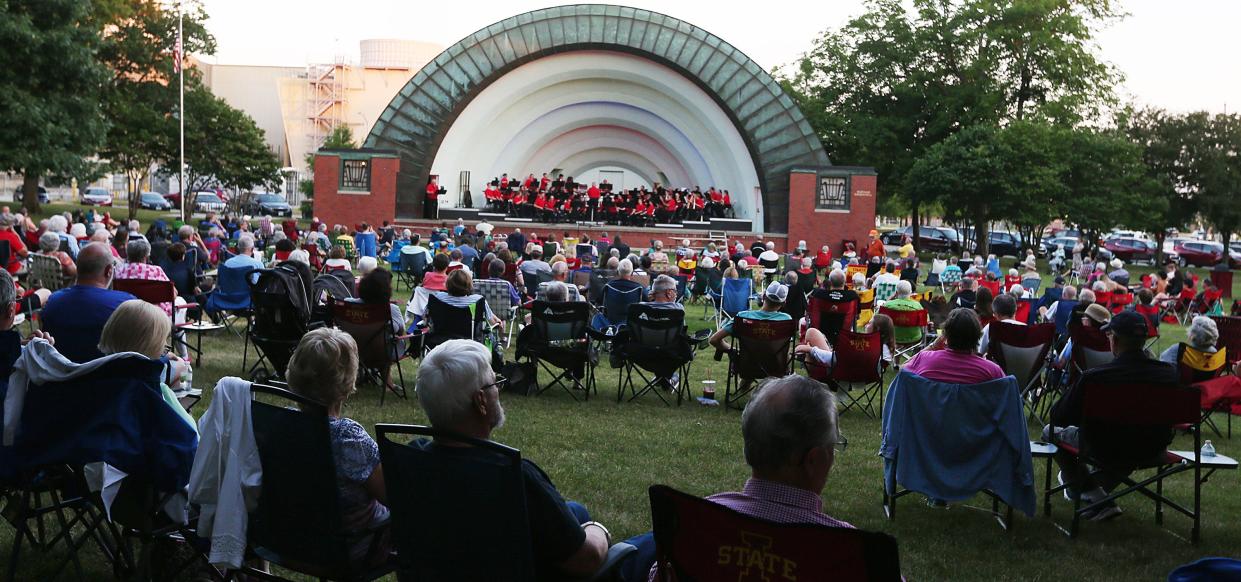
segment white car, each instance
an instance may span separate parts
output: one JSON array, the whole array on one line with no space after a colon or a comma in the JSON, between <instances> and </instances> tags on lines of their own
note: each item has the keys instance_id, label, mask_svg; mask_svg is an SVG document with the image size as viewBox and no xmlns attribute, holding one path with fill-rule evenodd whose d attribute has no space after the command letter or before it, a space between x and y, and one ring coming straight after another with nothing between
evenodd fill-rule
<instances>
[{"instance_id":1,"label":"white car","mask_svg":"<svg viewBox=\"0 0 1241 582\"><path fill-rule=\"evenodd\" d=\"M226 207L225 203L215 192L197 192L194 205L195 211L202 212L223 212Z\"/></svg>"},{"instance_id":2,"label":"white car","mask_svg":"<svg viewBox=\"0 0 1241 582\"><path fill-rule=\"evenodd\" d=\"M100 187L87 187L81 195L81 202L85 205L111 206L113 203L113 198L111 194L107 189Z\"/></svg>"}]
</instances>

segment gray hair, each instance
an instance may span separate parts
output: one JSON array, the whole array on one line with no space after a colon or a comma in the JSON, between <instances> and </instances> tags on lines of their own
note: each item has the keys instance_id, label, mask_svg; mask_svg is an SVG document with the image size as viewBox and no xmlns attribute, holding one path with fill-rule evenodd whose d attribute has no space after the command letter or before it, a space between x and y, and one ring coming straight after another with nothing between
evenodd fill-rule
<instances>
[{"instance_id":1,"label":"gray hair","mask_svg":"<svg viewBox=\"0 0 1241 582\"><path fill-rule=\"evenodd\" d=\"M667 275L659 275L654 281L652 285L652 291L656 293L668 291L675 291L677 287L677 280Z\"/></svg>"},{"instance_id":2,"label":"gray hair","mask_svg":"<svg viewBox=\"0 0 1241 582\"><path fill-rule=\"evenodd\" d=\"M433 426L437 428L453 429L470 416L474 393L495 377L490 365L490 355L484 345L472 340L456 339L442 343L426 355L418 369L416 382L418 401Z\"/></svg>"},{"instance_id":3,"label":"gray hair","mask_svg":"<svg viewBox=\"0 0 1241 582\"><path fill-rule=\"evenodd\" d=\"M46 253L50 253L59 249L61 237L54 232L49 231L43 233L39 238L39 247L41 252Z\"/></svg>"},{"instance_id":4,"label":"gray hair","mask_svg":"<svg viewBox=\"0 0 1241 582\"><path fill-rule=\"evenodd\" d=\"M567 275L568 271L568 263L561 261L559 261L551 265L551 269L553 277L559 277Z\"/></svg>"},{"instance_id":5,"label":"gray hair","mask_svg":"<svg viewBox=\"0 0 1241 582\"><path fill-rule=\"evenodd\" d=\"M1071 285L1067 285L1063 287L1061 297L1062 299L1071 300L1076 299L1078 295L1077 288Z\"/></svg>"},{"instance_id":6,"label":"gray hair","mask_svg":"<svg viewBox=\"0 0 1241 582\"><path fill-rule=\"evenodd\" d=\"M0 310L6 310L5 313L11 310L12 305L16 302L16 286L12 277L5 269L0 269Z\"/></svg>"},{"instance_id":7,"label":"gray hair","mask_svg":"<svg viewBox=\"0 0 1241 582\"><path fill-rule=\"evenodd\" d=\"M859 272L854 274L853 279L855 290L865 290L866 278L863 274Z\"/></svg>"},{"instance_id":8,"label":"gray hair","mask_svg":"<svg viewBox=\"0 0 1241 582\"><path fill-rule=\"evenodd\" d=\"M1094 303L1096 300L1096 296L1094 292L1090 289L1082 289L1078 294L1078 298L1080 302Z\"/></svg>"},{"instance_id":9,"label":"gray hair","mask_svg":"<svg viewBox=\"0 0 1241 582\"><path fill-rule=\"evenodd\" d=\"M1100 281L1095 281L1092 286L1092 290L1096 292L1103 292L1107 291L1107 286L1104 282Z\"/></svg>"},{"instance_id":10,"label":"gray hair","mask_svg":"<svg viewBox=\"0 0 1241 582\"><path fill-rule=\"evenodd\" d=\"M127 243L126 248L126 253L127 261L131 263L140 263L144 261L150 256L151 248L150 244L146 240L140 239L136 239Z\"/></svg>"},{"instance_id":11,"label":"gray hair","mask_svg":"<svg viewBox=\"0 0 1241 582\"><path fill-rule=\"evenodd\" d=\"M795 288L797 284L798 279L798 275L795 271L790 271L784 274L784 278L785 284L791 288Z\"/></svg>"},{"instance_id":12,"label":"gray hair","mask_svg":"<svg viewBox=\"0 0 1241 582\"><path fill-rule=\"evenodd\" d=\"M1188 343L1191 347L1201 351L1207 351L1214 347L1219 337L1219 333L1216 322L1208 317L1202 316L1197 316L1193 318L1188 329L1186 330Z\"/></svg>"},{"instance_id":13,"label":"gray hair","mask_svg":"<svg viewBox=\"0 0 1241 582\"><path fill-rule=\"evenodd\" d=\"M287 260L299 262L308 266L310 265L310 259L309 254L306 250L300 249L296 249L290 252Z\"/></svg>"},{"instance_id":14,"label":"gray hair","mask_svg":"<svg viewBox=\"0 0 1241 582\"><path fill-rule=\"evenodd\" d=\"M140 229L140 225L139 220L133 219L128 221L127 228L129 232L138 232Z\"/></svg>"},{"instance_id":15,"label":"gray hair","mask_svg":"<svg viewBox=\"0 0 1241 582\"><path fill-rule=\"evenodd\" d=\"M618 275L622 277L628 277L633 274L634 266L632 262L627 259L626 260L620 261L617 267Z\"/></svg>"},{"instance_id":16,"label":"gray hair","mask_svg":"<svg viewBox=\"0 0 1241 582\"><path fill-rule=\"evenodd\" d=\"M845 272L839 269L833 269L828 276L828 281L831 287L844 287L846 283L846 276Z\"/></svg>"},{"instance_id":17,"label":"gray hair","mask_svg":"<svg viewBox=\"0 0 1241 582\"><path fill-rule=\"evenodd\" d=\"M245 234L243 234L238 237L237 248L239 252L238 254L249 254L249 251L253 250L255 242L253 237Z\"/></svg>"},{"instance_id":18,"label":"gray hair","mask_svg":"<svg viewBox=\"0 0 1241 582\"><path fill-rule=\"evenodd\" d=\"M775 248L775 243L772 241L768 241L765 246L766 250L774 250Z\"/></svg>"},{"instance_id":19,"label":"gray hair","mask_svg":"<svg viewBox=\"0 0 1241 582\"><path fill-rule=\"evenodd\" d=\"M356 390L356 381L359 364L359 359L356 341L347 333L336 328L324 327L306 333L299 342L288 362L286 373L288 386L294 391L326 405L342 402Z\"/></svg>"},{"instance_id":20,"label":"gray hair","mask_svg":"<svg viewBox=\"0 0 1241 582\"><path fill-rule=\"evenodd\" d=\"M66 233L69 222L63 215L56 214L48 218L48 230L57 233Z\"/></svg>"},{"instance_id":21,"label":"gray hair","mask_svg":"<svg viewBox=\"0 0 1241 582\"><path fill-rule=\"evenodd\" d=\"M821 384L803 376L794 374L785 377L769 380L757 389L745 408L742 417L742 431L744 443L744 454L747 464L756 469L774 469L799 463L808 448L831 445L839 439L837 427L836 397Z\"/></svg>"},{"instance_id":22,"label":"gray hair","mask_svg":"<svg viewBox=\"0 0 1241 582\"><path fill-rule=\"evenodd\" d=\"M196 231L194 227L187 224L183 225L177 230L178 236L182 241L188 241L194 235Z\"/></svg>"},{"instance_id":23,"label":"gray hair","mask_svg":"<svg viewBox=\"0 0 1241 582\"><path fill-rule=\"evenodd\" d=\"M801 259L801 265L803 269L807 269L811 267L813 263L812 259L808 257Z\"/></svg>"},{"instance_id":24,"label":"gray hair","mask_svg":"<svg viewBox=\"0 0 1241 582\"><path fill-rule=\"evenodd\" d=\"M896 286L895 297L898 299L907 299L913 294L912 284L907 280L899 280Z\"/></svg>"},{"instance_id":25,"label":"gray hair","mask_svg":"<svg viewBox=\"0 0 1241 582\"><path fill-rule=\"evenodd\" d=\"M378 263L376 257L364 256L358 259L357 267L360 273L363 275L367 274L373 271L378 267Z\"/></svg>"},{"instance_id":26,"label":"gray hair","mask_svg":"<svg viewBox=\"0 0 1241 582\"><path fill-rule=\"evenodd\" d=\"M568 297L568 288L565 283L558 281L551 281L546 284L545 292L546 300L549 302L566 302Z\"/></svg>"}]
</instances>

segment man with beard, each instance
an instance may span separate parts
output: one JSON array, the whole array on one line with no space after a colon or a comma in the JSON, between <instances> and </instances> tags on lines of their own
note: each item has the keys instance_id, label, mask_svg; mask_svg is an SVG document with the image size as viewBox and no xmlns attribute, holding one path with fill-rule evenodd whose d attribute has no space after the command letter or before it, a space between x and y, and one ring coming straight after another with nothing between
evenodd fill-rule
<instances>
[{"instance_id":1,"label":"man with beard","mask_svg":"<svg viewBox=\"0 0 1241 582\"><path fill-rule=\"evenodd\" d=\"M477 439L489 440L493 431L504 424L504 411L499 399L499 392L504 389L505 379L496 375L490 365L491 357L486 347L478 342L462 339L445 341L426 355L418 371L417 381L419 402L433 427ZM603 563L608 551L610 534L604 526L592 520L584 507L577 503L565 501L545 473L529 459L523 457L522 466L528 518L537 579L542 580L563 577L586 577L594 574ZM494 453L455 441L419 439L415 444L438 454L487 459Z\"/></svg>"}]
</instances>

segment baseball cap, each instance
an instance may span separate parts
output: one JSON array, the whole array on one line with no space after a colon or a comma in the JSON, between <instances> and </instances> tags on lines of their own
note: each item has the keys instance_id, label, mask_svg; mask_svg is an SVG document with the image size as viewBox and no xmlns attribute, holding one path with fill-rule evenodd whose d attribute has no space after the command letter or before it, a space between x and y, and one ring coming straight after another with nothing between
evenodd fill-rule
<instances>
[{"instance_id":1,"label":"baseball cap","mask_svg":"<svg viewBox=\"0 0 1241 582\"><path fill-rule=\"evenodd\" d=\"M765 295L767 297L782 303L786 301L788 294L788 287L781 283L777 282L773 282L766 288Z\"/></svg>"},{"instance_id":2,"label":"baseball cap","mask_svg":"<svg viewBox=\"0 0 1241 582\"><path fill-rule=\"evenodd\" d=\"M1111 319L1111 315L1107 308L1095 303L1087 307L1084 312L1084 316L1089 318L1097 323L1107 324Z\"/></svg>"},{"instance_id":3,"label":"baseball cap","mask_svg":"<svg viewBox=\"0 0 1241 582\"><path fill-rule=\"evenodd\" d=\"M1063 285L1066 282L1064 277L1057 275L1054 280L1055 284L1059 285Z\"/></svg>"},{"instance_id":4,"label":"baseball cap","mask_svg":"<svg viewBox=\"0 0 1241 582\"><path fill-rule=\"evenodd\" d=\"M878 236L878 231L874 229L873 229L869 231L869 235L872 236Z\"/></svg>"},{"instance_id":5,"label":"baseball cap","mask_svg":"<svg viewBox=\"0 0 1241 582\"><path fill-rule=\"evenodd\" d=\"M1109 331L1116 335L1122 336L1146 338L1147 334L1147 320L1141 315L1132 311L1122 311L1111 318L1110 322L1101 328L1104 331Z\"/></svg>"}]
</instances>

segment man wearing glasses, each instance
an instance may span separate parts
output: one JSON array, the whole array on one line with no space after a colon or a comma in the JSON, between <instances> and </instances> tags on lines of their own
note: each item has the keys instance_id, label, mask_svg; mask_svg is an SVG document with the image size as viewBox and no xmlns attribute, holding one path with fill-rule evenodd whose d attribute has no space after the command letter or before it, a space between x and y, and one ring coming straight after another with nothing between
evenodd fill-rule
<instances>
[{"instance_id":1,"label":"man wearing glasses","mask_svg":"<svg viewBox=\"0 0 1241 582\"><path fill-rule=\"evenodd\" d=\"M813 380L795 374L768 381L756 390L743 412L742 427L745 461L751 468L751 475L740 492L727 492L710 495L707 499L748 515L782 523L797 523L853 528L850 524L823 513L822 494L837 453L845 449L847 441L837 428L836 399L832 392ZM639 549L623 566L622 577L626 580L660 579L655 563L655 546L652 534L647 533L626 541Z\"/></svg>"},{"instance_id":2,"label":"man wearing glasses","mask_svg":"<svg viewBox=\"0 0 1241 582\"><path fill-rule=\"evenodd\" d=\"M677 302L678 294L676 278L666 275L659 275L652 284L652 288L649 297L650 301L643 304L657 308L666 309L683 310L683 306Z\"/></svg>"},{"instance_id":3,"label":"man wearing glasses","mask_svg":"<svg viewBox=\"0 0 1241 582\"><path fill-rule=\"evenodd\" d=\"M433 427L480 439L490 439L492 431L503 426L505 414L498 397L507 380L491 371L489 352L483 344L470 340L447 340L425 356L418 371L417 392L420 404ZM609 548L609 532L604 526L592 520L583 505L564 500L547 475L529 459L522 458L522 467L529 525L537 579L553 579L561 576L582 577L594 574L603 563ZM462 444L419 441L420 446L434 447L437 453L467 456L487 456L488 452Z\"/></svg>"}]
</instances>

